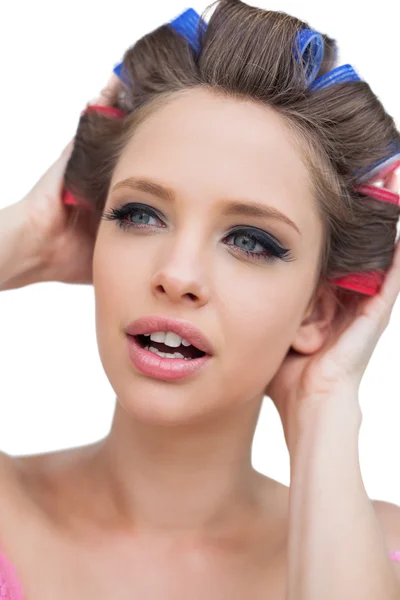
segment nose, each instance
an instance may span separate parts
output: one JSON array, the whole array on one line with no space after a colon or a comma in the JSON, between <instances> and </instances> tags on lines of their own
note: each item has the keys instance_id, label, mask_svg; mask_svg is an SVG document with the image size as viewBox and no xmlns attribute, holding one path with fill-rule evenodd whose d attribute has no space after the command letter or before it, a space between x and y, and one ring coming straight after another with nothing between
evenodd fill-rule
<instances>
[{"instance_id":1,"label":"nose","mask_svg":"<svg viewBox=\"0 0 400 600\"><path fill-rule=\"evenodd\" d=\"M200 267L203 262L198 252L192 252L186 245L185 252L180 245L180 251L177 247L172 255L164 256L163 263L152 278L151 283L152 291L153 295L162 300L167 300L173 303L185 303L194 307L200 307L205 305L209 301L210 295L209 286L205 279L204 268Z\"/></svg>"}]
</instances>

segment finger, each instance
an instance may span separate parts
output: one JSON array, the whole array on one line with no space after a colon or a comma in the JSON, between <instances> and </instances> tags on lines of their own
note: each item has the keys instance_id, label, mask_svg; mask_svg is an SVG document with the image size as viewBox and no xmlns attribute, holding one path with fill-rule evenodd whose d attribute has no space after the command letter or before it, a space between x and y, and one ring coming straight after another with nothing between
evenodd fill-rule
<instances>
[{"instance_id":1,"label":"finger","mask_svg":"<svg viewBox=\"0 0 400 600\"><path fill-rule=\"evenodd\" d=\"M387 176L384 181L384 187L389 190L395 193L400 194L400 168L398 168Z\"/></svg>"},{"instance_id":2,"label":"finger","mask_svg":"<svg viewBox=\"0 0 400 600\"><path fill-rule=\"evenodd\" d=\"M101 90L100 94L91 104L98 104L104 106L110 106L115 103L122 88L122 83L118 76L113 73L112 74L107 82L105 87Z\"/></svg>"},{"instance_id":3,"label":"finger","mask_svg":"<svg viewBox=\"0 0 400 600\"><path fill-rule=\"evenodd\" d=\"M51 173L51 177L53 184L57 187L57 191L59 195L62 193L64 185L64 177L68 162L72 154L74 146L75 138L73 138L67 145L62 152L60 156L53 166Z\"/></svg>"},{"instance_id":4,"label":"finger","mask_svg":"<svg viewBox=\"0 0 400 600\"><path fill-rule=\"evenodd\" d=\"M60 160L66 164L71 156L74 146L75 138L73 138L66 146L63 150L60 156L59 160Z\"/></svg>"},{"instance_id":5,"label":"finger","mask_svg":"<svg viewBox=\"0 0 400 600\"><path fill-rule=\"evenodd\" d=\"M383 300L389 312L388 317L389 318L396 300L400 292L400 240L397 240L396 247L392 263L387 273L379 295Z\"/></svg>"},{"instance_id":6,"label":"finger","mask_svg":"<svg viewBox=\"0 0 400 600\"><path fill-rule=\"evenodd\" d=\"M65 171L73 150L74 144L74 139L72 139L63 150L59 156L55 161L42 176L36 185L41 186L45 185L46 193L61 193Z\"/></svg>"}]
</instances>

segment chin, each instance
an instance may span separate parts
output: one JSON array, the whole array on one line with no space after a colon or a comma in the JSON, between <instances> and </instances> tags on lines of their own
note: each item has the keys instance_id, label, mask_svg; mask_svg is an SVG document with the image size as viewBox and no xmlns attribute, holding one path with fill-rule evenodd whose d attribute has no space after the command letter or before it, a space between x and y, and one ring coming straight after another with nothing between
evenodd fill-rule
<instances>
[{"instance_id":1,"label":"chin","mask_svg":"<svg viewBox=\"0 0 400 600\"><path fill-rule=\"evenodd\" d=\"M210 384L205 374L190 381L176 383L159 380L135 372L130 365L126 368L115 369L115 362L104 369L116 396L118 404L131 418L145 423L159 426L164 425L192 425L208 419L213 419L221 408L220 404L223 398L215 396L215 390L222 388Z\"/></svg>"}]
</instances>

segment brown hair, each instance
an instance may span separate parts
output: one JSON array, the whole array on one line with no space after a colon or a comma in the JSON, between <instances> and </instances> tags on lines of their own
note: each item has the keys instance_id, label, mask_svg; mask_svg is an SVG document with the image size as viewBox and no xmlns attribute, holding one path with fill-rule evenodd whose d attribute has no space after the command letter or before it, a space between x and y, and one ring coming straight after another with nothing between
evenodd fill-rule
<instances>
[{"instance_id":1,"label":"brown hair","mask_svg":"<svg viewBox=\"0 0 400 600\"><path fill-rule=\"evenodd\" d=\"M297 33L309 24L287 14L250 7L239 0L220 0L207 8L203 16L216 4L205 32L200 35L200 52L195 52L186 40L167 24L146 35L125 52L123 61L124 91L114 105L128 114L121 119L113 119L91 111L81 117L76 134L75 147L66 171L65 184L70 193L103 210L112 174L121 153L136 127L149 114L173 98L176 93L199 86L232 98L247 99L273 107L285 120L309 169L314 187L316 203L324 228L325 234L316 284L357 272L386 270L392 262L397 223L400 212L400 207L362 195L353 189L358 182L357 173L390 156L393 143L400 143L400 136L393 121L367 83L360 81L335 84L318 91L310 91L306 81L305 65L297 60L293 51ZM335 68L336 42L324 34L325 53L318 77Z\"/></svg>"}]
</instances>

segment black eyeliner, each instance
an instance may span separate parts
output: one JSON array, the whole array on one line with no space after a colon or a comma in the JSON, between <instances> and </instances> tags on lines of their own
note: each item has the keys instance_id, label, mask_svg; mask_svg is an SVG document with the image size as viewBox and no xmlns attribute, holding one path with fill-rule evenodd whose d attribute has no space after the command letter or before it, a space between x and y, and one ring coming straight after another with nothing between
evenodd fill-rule
<instances>
[{"instance_id":1,"label":"black eyeliner","mask_svg":"<svg viewBox=\"0 0 400 600\"><path fill-rule=\"evenodd\" d=\"M282 247L275 239L274 237L269 234L258 228L246 226L238 226L231 230L226 237L230 237L233 235L243 234L253 239L274 253L279 257L283 257L289 253L290 249Z\"/></svg>"},{"instance_id":2,"label":"black eyeliner","mask_svg":"<svg viewBox=\"0 0 400 600\"><path fill-rule=\"evenodd\" d=\"M264 251L260 252L256 252L235 246L234 244L226 244L233 249L233 251L238 252L252 260L264 260L267 262L278 259L287 262L295 260L292 256L289 248L282 247L275 237L261 229L253 226L237 225L224 236L223 241L237 235L242 235L249 238L261 245ZM120 229L125 230L142 230L148 228L154 230L160 228L144 224L136 224L126 219L126 217L130 217L135 211L141 211L151 217L157 219L163 223L165 228L165 218L160 212L146 204L138 202L129 202L118 207L113 207L103 212L101 218L105 220L116 221Z\"/></svg>"},{"instance_id":3,"label":"black eyeliner","mask_svg":"<svg viewBox=\"0 0 400 600\"><path fill-rule=\"evenodd\" d=\"M130 202L118 207L113 207L108 211L104 211L102 218L106 220L114 220L119 218L123 218L130 215L133 210L142 210L148 214L156 217L159 219L164 219L165 217L160 213L153 208L145 204L141 203L134 203Z\"/></svg>"}]
</instances>

